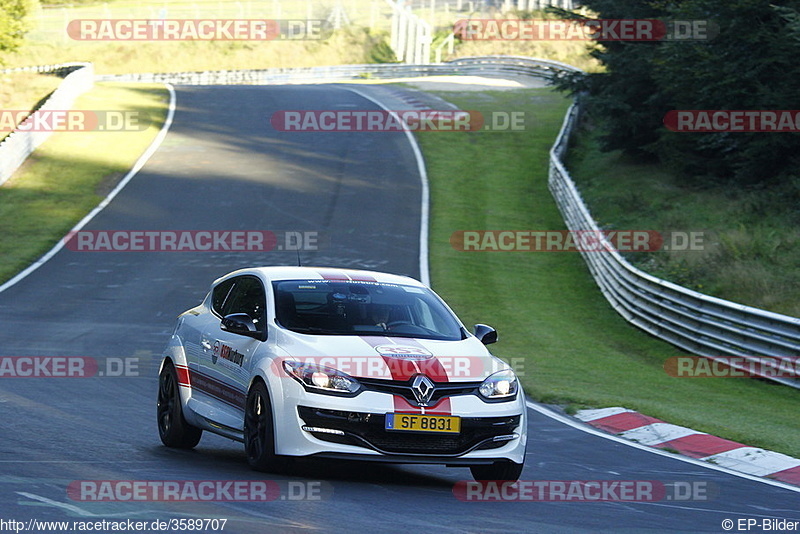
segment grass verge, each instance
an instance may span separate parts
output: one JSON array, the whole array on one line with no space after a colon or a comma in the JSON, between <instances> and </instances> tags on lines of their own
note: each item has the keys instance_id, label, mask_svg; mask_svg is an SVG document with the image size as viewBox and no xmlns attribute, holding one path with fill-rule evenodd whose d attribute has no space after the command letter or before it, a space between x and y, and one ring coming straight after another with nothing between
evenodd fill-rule
<instances>
[{"instance_id":1,"label":"grass verge","mask_svg":"<svg viewBox=\"0 0 800 534\"><path fill-rule=\"evenodd\" d=\"M16 112L23 111L30 112L38 103L42 101L58 87L62 79L55 76L42 74L22 72L13 72L15 73L0 74L0 113L4 114L0 118L0 140L6 137L20 122Z\"/></svg>"},{"instance_id":2,"label":"grass verge","mask_svg":"<svg viewBox=\"0 0 800 534\"><path fill-rule=\"evenodd\" d=\"M252 69L279 67L302 67L329 65L373 63L370 56L377 44L388 39L384 34L363 28L349 28L336 32L325 40L293 41L192 41L170 42L78 42L26 41L19 51L4 58L10 67L59 63L80 60L93 62L97 74L118 74L133 73Z\"/></svg>"},{"instance_id":3,"label":"grass verge","mask_svg":"<svg viewBox=\"0 0 800 534\"><path fill-rule=\"evenodd\" d=\"M26 162L0 190L0 219L3 229L0 239L0 281L7 280L46 252L84 216L96 206L142 154L163 125L169 98L164 86L108 84L98 84L95 88L78 99L73 109L141 111L152 121L146 130L119 132L62 132L53 134Z\"/></svg>"},{"instance_id":4,"label":"grass verge","mask_svg":"<svg viewBox=\"0 0 800 534\"><path fill-rule=\"evenodd\" d=\"M547 89L528 89L503 92L437 93L462 108L488 112L500 110L524 111L535 119L535 126L519 132L420 133L418 137L427 163L431 192L430 258L432 283L439 294L445 298L468 325L484 321L498 328L501 342L491 347L495 354L506 359L521 358L522 380L528 394L543 402L585 407L624 406L664 420L740 442L800 457L800 429L795 422L800 405L800 391L756 380L732 378L682 379L668 376L663 367L665 359L682 354L678 350L628 325L605 301L577 252L459 252L448 243L452 233L459 230L563 230L564 224L547 187L548 153L569 103L562 96Z\"/></svg>"},{"instance_id":5,"label":"grass verge","mask_svg":"<svg viewBox=\"0 0 800 534\"><path fill-rule=\"evenodd\" d=\"M60 7L49 5L35 11L30 18L31 30L17 53L0 53L0 63L16 66L56 63L79 60L92 61L98 74L119 74L135 72L163 72L282 67L299 67L392 61L394 55L389 49L392 15L390 4L379 0L320 0L313 2L241 2L237 0L221 0L190 2L165 2L161 0L118 0L107 2L60 2ZM326 30L318 35L283 35L275 40L211 41L195 40L173 41L78 40L66 31L71 21L107 19L250 19L339 20L344 13L345 26L331 34ZM540 11L500 13L495 7L465 4L460 12L440 3L437 10L433 5L413 11L433 27L432 60L437 49L445 60L472 55L503 54L532 56L564 61L589 70L599 70L601 65L588 55L589 41L556 40L546 41L486 38L479 40L457 40L454 55L440 46L459 20L471 18L554 18Z\"/></svg>"}]
</instances>

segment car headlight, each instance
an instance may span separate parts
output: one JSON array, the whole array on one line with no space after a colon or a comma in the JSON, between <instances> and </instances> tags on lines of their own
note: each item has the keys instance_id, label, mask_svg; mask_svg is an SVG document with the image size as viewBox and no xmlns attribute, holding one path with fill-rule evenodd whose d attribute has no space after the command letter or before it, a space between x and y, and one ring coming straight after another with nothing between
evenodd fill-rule
<instances>
[{"instance_id":1,"label":"car headlight","mask_svg":"<svg viewBox=\"0 0 800 534\"><path fill-rule=\"evenodd\" d=\"M509 399L515 396L519 388L517 378L513 371L509 369L494 373L485 379L479 388L479 392L484 398L492 400Z\"/></svg>"},{"instance_id":2,"label":"car headlight","mask_svg":"<svg viewBox=\"0 0 800 534\"><path fill-rule=\"evenodd\" d=\"M294 361L283 360L283 366L287 373L299 381L307 389L319 392L338 393L352 394L357 392L361 387L359 382L355 379L347 374L335 369L317 364Z\"/></svg>"}]
</instances>

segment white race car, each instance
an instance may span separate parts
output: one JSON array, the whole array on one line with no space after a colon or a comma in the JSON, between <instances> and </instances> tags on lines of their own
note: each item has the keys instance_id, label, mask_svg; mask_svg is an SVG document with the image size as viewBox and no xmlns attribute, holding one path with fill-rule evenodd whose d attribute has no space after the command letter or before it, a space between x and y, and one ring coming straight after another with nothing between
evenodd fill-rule
<instances>
[{"instance_id":1,"label":"white race car","mask_svg":"<svg viewBox=\"0 0 800 534\"><path fill-rule=\"evenodd\" d=\"M261 267L235 271L215 281L202 304L181 314L161 362L157 407L159 436L167 447L193 448L205 430L243 442L249 465L260 471L276 470L285 457L323 457L470 467L476 480L518 480L523 467L526 445L526 407L522 387L510 366L490 354L484 345L497 341L495 329L478 324L471 335L446 304L426 286L411 278L375 272L304 267Z\"/></svg>"}]
</instances>

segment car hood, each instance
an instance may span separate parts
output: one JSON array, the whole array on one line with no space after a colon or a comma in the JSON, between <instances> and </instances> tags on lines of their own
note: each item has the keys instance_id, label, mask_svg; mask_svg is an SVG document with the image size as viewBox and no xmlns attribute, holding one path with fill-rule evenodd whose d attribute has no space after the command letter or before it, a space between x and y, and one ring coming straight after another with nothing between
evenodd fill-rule
<instances>
[{"instance_id":1,"label":"car hood","mask_svg":"<svg viewBox=\"0 0 800 534\"><path fill-rule=\"evenodd\" d=\"M491 355L484 345L476 338L472 337L458 341L447 341L411 338L376 336L329 336L307 335L281 330L276 341L285 359L292 359L334 368L357 378L371 378L393 380L406 380L418 374L424 374L437 382L469 382L480 381L495 372L509 368L507 364Z\"/></svg>"}]
</instances>

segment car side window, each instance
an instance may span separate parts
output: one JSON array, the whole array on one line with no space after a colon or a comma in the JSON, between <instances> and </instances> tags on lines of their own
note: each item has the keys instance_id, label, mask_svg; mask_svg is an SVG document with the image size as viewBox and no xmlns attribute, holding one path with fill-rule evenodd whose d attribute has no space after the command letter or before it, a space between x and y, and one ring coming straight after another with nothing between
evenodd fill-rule
<instances>
[{"instance_id":1,"label":"car side window","mask_svg":"<svg viewBox=\"0 0 800 534\"><path fill-rule=\"evenodd\" d=\"M223 312L225 304L229 297L232 289L238 278L232 278L221 283L214 288L212 292L212 308L214 312L220 316L225 316Z\"/></svg>"},{"instance_id":2,"label":"car side window","mask_svg":"<svg viewBox=\"0 0 800 534\"><path fill-rule=\"evenodd\" d=\"M243 313L249 315L253 320L257 326L261 327L265 321L265 314L266 296L264 288L260 280L251 276L243 276L235 279L235 285L223 305L221 315L224 316L236 313Z\"/></svg>"}]
</instances>

